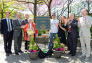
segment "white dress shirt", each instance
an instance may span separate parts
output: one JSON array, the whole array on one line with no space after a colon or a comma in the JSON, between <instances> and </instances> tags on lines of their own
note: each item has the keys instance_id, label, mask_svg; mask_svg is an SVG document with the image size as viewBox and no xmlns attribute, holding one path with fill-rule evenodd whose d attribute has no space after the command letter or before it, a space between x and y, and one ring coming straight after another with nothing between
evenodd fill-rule
<instances>
[{"instance_id":1,"label":"white dress shirt","mask_svg":"<svg viewBox=\"0 0 92 63\"><path fill-rule=\"evenodd\" d=\"M8 30L9 32L13 30L12 29L11 20L8 18L6 18L8 27Z\"/></svg>"}]
</instances>

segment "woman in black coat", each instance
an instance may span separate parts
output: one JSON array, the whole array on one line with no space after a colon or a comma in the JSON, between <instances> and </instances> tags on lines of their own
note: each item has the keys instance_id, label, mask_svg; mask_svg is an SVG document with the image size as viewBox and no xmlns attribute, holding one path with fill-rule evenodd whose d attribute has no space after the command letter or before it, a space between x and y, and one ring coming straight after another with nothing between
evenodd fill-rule
<instances>
[{"instance_id":1,"label":"woman in black coat","mask_svg":"<svg viewBox=\"0 0 92 63\"><path fill-rule=\"evenodd\" d=\"M58 36L60 40L60 42L66 45L67 45L66 38L67 25L67 20L65 16L63 16L62 15L61 20L59 24L58 32Z\"/></svg>"}]
</instances>

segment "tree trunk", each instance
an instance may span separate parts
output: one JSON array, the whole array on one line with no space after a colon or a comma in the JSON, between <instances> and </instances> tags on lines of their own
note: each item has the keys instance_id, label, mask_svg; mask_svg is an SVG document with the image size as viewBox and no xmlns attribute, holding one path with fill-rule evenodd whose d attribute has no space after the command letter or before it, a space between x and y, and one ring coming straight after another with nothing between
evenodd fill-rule
<instances>
[{"instance_id":1,"label":"tree trunk","mask_svg":"<svg viewBox=\"0 0 92 63\"><path fill-rule=\"evenodd\" d=\"M51 11L50 7L48 7L49 16L51 19Z\"/></svg>"},{"instance_id":2,"label":"tree trunk","mask_svg":"<svg viewBox=\"0 0 92 63\"><path fill-rule=\"evenodd\" d=\"M50 0L49 4L48 5L48 9L50 19L51 17L51 6L52 0Z\"/></svg>"},{"instance_id":3,"label":"tree trunk","mask_svg":"<svg viewBox=\"0 0 92 63\"><path fill-rule=\"evenodd\" d=\"M68 1L68 19L69 17L69 10L70 12L69 4L69 0Z\"/></svg>"},{"instance_id":4,"label":"tree trunk","mask_svg":"<svg viewBox=\"0 0 92 63\"><path fill-rule=\"evenodd\" d=\"M34 7L34 21L36 24L36 20L37 12L36 14L37 8L37 0L35 0Z\"/></svg>"},{"instance_id":5,"label":"tree trunk","mask_svg":"<svg viewBox=\"0 0 92 63\"><path fill-rule=\"evenodd\" d=\"M88 6L88 15L90 10L89 4L90 6L89 0L87 0Z\"/></svg>"}]
</instances>

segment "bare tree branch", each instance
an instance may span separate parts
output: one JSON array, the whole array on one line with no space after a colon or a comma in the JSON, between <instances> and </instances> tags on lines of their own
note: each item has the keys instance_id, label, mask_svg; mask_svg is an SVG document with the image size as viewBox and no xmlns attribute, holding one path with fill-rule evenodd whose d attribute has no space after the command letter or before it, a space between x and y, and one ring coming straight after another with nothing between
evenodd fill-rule
<instances>
[{"instance_id":1,"label":"bare tree branch","mask_svg":"<svg viewBox=\"0 0 92 63\"><path fill-rule=\"evenodd\" d=\"M34 3L29 1L30 2L25 1L15 0L18 2L29 3L35 4Z\"/></svg>"},{"instance_id":2,"label":"bare tree branch","mask_svg":"<svg viewBox=\"0 0 92 63\"><path fill-rule=\"evenodd\" d=\"M46 5L48 6L47 2L44 0L43 0Z\"/></svg>"}]
</instances>

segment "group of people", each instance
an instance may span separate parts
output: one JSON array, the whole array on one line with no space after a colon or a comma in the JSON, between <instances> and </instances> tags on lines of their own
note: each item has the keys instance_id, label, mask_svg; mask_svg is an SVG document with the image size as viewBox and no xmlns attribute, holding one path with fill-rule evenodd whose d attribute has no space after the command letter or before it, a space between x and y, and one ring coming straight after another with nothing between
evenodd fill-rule
<instances>
[{"instance_id":1,"label":"group of people","mask_svg":"<svg viewBox=\"0 0 92 63\"><path fill-rule=\"evenodd\" d=\"M85 9L84 9L81 11L82 17L78 17L77 19L74 18L74 14L72 13L69 14L69 18L67 18L64 16L61 17L60 21L57 19L55 14L52 15L52 18L50 22L51 23L50 26L51 24L50 35L49 44L48 48L51 49L53 48L53 44L52 40L56 38L56 35L57 33L60 40L60 42L64 44L64 45L68 47L68 49L70 52L68 53L72 56L75 56L76 55L77 43L79 37L80 39L82 54L80 57L85 57L87 59L90 57L91 53L90 41L91 37L90 30L92 23L92 17L88 16L87 10Z\"/></svg>"},{"instance_id":2,"label":"group of people","mask_svg":"<svg viewBox=\"0 0 92 63\"><path fill-rule=\"evenodd\" d=\"M16 16L14 20L10 19L10 12L7 11L5 14L6 14L6 18L2 19L1 22L1 33L3 37L4 41L4 47L6 55L7 56L11 55L12 53L11 49L12 45L12 39L14 39L14 51L16 55L19 55L19 53L23 53L22 49L21 51L22 40L23 36L24 36L25 44L25 49L27 52L28 48L28 44L30 40L30 37L33 36L35 40L36 34L35 30L36 32L35 24L32 18L31 20L29 17L29 14L25 14L25 18L26 19L22 20L21 19L22 14L20 12L16 13ZM32 30L31 34L32 32L32 35L28 35L27 31L29 30ZM22 31L23 29L23 33ZM24 35L23 34L24 32Z\"/></svg>"},{"instance_id":3,"label":"group of people","mask_svg":"<svg viewBox=\"0 0 92 63\"><path fill-rule=\"evenodd\" d=\"M60 21L57 19L55 14L52 15L52 19L50 21L50 31L49 42L48 49L52 49L53 48L53 44L52 40L56 38L56 35L57 33L60 40L60 42L64 44L64 45L68 47L68 50L71 52L68 54L71 54L71 56L75 56L76 55L76 51L78 38L80 38L81 47L82 51L82 56L80 57L85 57L85 55L87 59L88 57L89 59L91 51L90 42L91 37L90 30L92 23L92 17L88 16L87 11L86 9L83 9L81 13L82 13L82 17L76 19L74 18L74 14L70 13L69 16L68 20L65 16L63 16L61 17ZM22 39L22 34L24 32L25 48L25 50L28 50L28 44L30 40L31 35L30 37L30 35L28 35L27 31L30 30L34 31L33 32L32 37L33 35L35 37L37 33L36 26L35 28L36 24L35 24L32 19L29 19L29 15L27 14L25 14L25 19L23 20L21 20L21 13L18 12L16 15L16 18L14 20L10 19L10 12L6 12L6 18L2 19L1 22L1 33L4 39L4 47L6 54L6 56L8 56L12 54L11 48L12 44L12 39L14 39L14 50L16 55L19 55L19 53L23 53L22 49L21 51ZM23 29L23 32L22 31Z\"/></svg>"}]
</instances>

